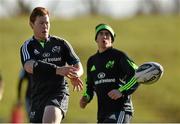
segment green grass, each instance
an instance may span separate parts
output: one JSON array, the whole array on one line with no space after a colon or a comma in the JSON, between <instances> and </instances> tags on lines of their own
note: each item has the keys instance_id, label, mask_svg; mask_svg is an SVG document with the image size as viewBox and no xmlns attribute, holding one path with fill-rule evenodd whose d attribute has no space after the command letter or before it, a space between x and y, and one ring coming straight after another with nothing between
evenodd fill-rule
<instances>
[{"instance_id":1,"label":"green grass","mask_svg":"<svg viewBox=\"0 0 180 124\"><path fill-rule=\"evenodd\" d=\"M117 36L113 46L124 51L139 65L144 62L151 61L159 62L163 66L165 71L162 79L153 85L142 85L133 95L133 100L135 111L133 122L180 122L180 99L178 98L180 83L179 85L180 75L179 77L180 71L179 67L180 59L180 48L179 50L180 42L180 36L179 38L180 30L180 16L139 16L139 17L122 20L116 20L106 17L84 17L72 20L65 20L53 18L51 21L51 34L65 38L70 42L81 60L86 73L86 61L88 57L96 52L97 48L94 39L94 27L100 23L109 23L114 29ZM0 19L0 54L1 58L0 63L0 70L3 76L5 84L5 90L3 99L0 103L0 122L9 122L10 120L11 110L13 105L16 101L17 93L17 82L19 70L21 66L19 53L19 49L23 42L33 35L28 23L28 17L15 17L17 18L5 19ZM83 92L71 92L69 107L69 110L65 119L63 122L96 122L96 117L97 109L96 102L96 97L94 97L93 101L83 110L79 108L79 100ZM82 78L84 81L85 77L85 73Z\"/></svg>"}]
</instances>

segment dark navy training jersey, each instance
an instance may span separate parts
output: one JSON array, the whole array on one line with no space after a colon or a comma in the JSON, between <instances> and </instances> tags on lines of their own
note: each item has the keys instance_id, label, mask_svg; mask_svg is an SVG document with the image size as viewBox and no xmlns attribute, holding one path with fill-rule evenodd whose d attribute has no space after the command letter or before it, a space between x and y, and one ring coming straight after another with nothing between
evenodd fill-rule
<instances>
[{"instance_id":1,"label":"dark navy training jersey","mask_svg":"<svg viewBox=\"0 0 180 124\"><path fill-rule=\"evenodd\" d=\"M89 103L93 97L95 91L98 98L98 117L104 117L111 113L112 112L118 112L122 110L132 113L133 109L132 103L131 101L130 94L132 94L138 86L138 84L134 78L135 70L137 67L132 60L128 58L126 54L116 49L112 48L111 48L101 53L98 52L94 55L89 58L87 64L87 71L86 92L83 94L89 99ZM109 92L114 89L118 89L123 93L123 97L120 98L116 100L111 99L108 95L108 91Z\"/></svg>"},{"instance_id":2,"label":"dark navy training jersey","mask_svg":"<svg viewBox=\"0 0 180 124\"><path fill-rule=\"evenodd\" d=\"M61 67L67 65L65 64L72 65L76 64L80 61L73 49L69 43L63 39L59 38L55 36L49 36L49 38L45 41L38 41L33 37L25 42L22 46L20 51L22 64L24 65L26 61L31 60L40 60L44 62L51 63ZM39 106L44 105L48 98L52 96L57 95L64 93L65 93L69 94L66 79L65 81L64 76L57 75L51 76L49 76L45 74L43 76L39 76L34 74L30 77L34 80L32 80L31 91L31 96L33 104ZM33 78L36 77L38 78Z\"/></svg>"}]
</instances>

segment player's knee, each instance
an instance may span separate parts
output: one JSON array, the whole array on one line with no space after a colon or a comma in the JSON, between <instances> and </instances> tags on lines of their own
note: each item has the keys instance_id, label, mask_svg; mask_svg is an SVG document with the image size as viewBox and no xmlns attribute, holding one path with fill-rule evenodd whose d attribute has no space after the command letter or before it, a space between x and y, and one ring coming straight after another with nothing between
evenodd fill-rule
<instances>
[{"instance_id":1,"label":"player's knee","mask_svg":"<svg viewBox=\"0 0 180 124\"><path fill-rule=\"evenodd\" d=\"M61 110L57 107L53 106L46 106L44 111L43 118L42 122L45 123L60 123L62 119L63 115Z\"/></svg>"}]
</instances>

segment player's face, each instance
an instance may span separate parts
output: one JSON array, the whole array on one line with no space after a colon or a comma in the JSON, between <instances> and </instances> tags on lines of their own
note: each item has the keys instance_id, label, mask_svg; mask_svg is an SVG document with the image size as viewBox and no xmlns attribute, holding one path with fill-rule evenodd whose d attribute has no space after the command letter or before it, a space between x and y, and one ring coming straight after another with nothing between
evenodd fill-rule
<instances>
[{"instance_id":1,"label":"player's face","mask_svg":"<svg viewBox=\"0 0 180 124\"><path fill-rule=\"evenodd\" d=\"M97 35L97 39L96 40L99 50L99 52L102 52L111 47L112 47L112 40L110 32L106 30L101 30Z\"/></svg>"},{"instance_id":2,"label":"player's face","mask_svg":"<svg viewBox=\"0 0 180 124\"><path fill-rule=\"evenodd\" d=\"M30 24L32 25L31 26L33 30L35 38L39 40L44 40L48 38L50 26L49 17L50 16L47 15L43 16L37 16L35 22Z\"/></svg>"}]
</instances>

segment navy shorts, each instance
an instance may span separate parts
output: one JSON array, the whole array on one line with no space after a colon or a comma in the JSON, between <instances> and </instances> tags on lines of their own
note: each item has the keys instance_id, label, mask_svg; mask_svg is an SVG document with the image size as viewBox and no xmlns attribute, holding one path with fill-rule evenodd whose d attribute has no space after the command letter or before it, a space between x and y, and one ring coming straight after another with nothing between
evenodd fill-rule
<instances>
[{"instance_id":1,"label":"navy shorts","mask_svg":"<svg viewBox=\"0 0 180 124\"><path fill-rule=\"evenodd\" d=\"M48 99L44 106L45 107L34 106L34 107L32 106L30 114L30 123L42 123L42 121L44 110L46 106L51 105L55 106L61 109L63 114L63 119L65 116L68 108L69 96L68 94L62 93L64 94L54 96Z\"/></svg>"}]
</instances>

